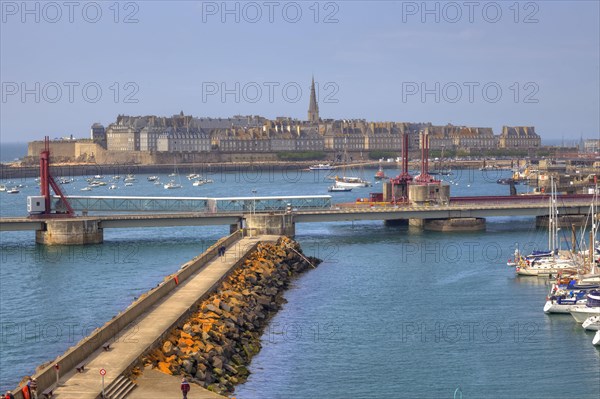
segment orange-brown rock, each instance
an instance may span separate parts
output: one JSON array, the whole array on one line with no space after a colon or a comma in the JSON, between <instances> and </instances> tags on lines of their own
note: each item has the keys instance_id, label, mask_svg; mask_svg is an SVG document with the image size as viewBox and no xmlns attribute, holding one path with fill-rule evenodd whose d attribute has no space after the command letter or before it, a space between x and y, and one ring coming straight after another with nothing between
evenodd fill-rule
<instances>
[{"instance_id":1,"label":"orange-brown rock","mask_svg":"<svg viewBox=\"0 0 600 399\"><path fill-rule=\"evenodd\" d=\"M261 347L260 337L269 319L285 301L281 295L293 277L311 267L307 261L295 251L301 252L298 244L286 238L282 238L277 244L259 244L256 250L235 270L224 280L216 291L199 304L195 313L191 314L181 327L171 331L166 339L157 350L151 352L144 360L161 371L170 374L182 374L187 376L190 381L198 383L211 390L223 394L232 392L235 384L245 381L249 373L246 366ZM317 264L318 260L313 258L310 263Z\"/></svg>"}]
</instances>

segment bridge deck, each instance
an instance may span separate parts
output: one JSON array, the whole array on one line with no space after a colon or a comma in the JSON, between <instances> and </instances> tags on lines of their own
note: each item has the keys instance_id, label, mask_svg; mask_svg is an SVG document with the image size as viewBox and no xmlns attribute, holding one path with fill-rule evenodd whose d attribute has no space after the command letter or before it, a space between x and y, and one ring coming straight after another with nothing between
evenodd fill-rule
<instances>
[{"instance_id":1,"label":"bridge deck","mask_svg":"<svg viewBox=\"0 0 600 399\"><path fill-rule=\"evenodd\" d=\"M295 222L327 222L357 220L386 220L415 218L420 219L509 216L542 216L548 214L548 199L522 195L523 199L512 201L507 197L464 198L442 205L434 204L426 206L377 204L362 203L358 204L338 204L328 208L300 209L294 208ZM244 216L255 211L230 210L217 212L165 212L86 216L87 218L99 221L101 228L119 228L218 225L236 224ZM566 196L558 200L559 215L574 214L588 214L592 196ZM40 230L43 226L43 220L24 218L0 218L0 231L23 230ZM262 211L263 212L284 212L285 209ZM596 204L600 207L600 200L596 200Z\"/></svg>"},{"instance_id":2,"label":"bridge deck","mask_svg":"<svg viewBox=\"0 0 600 399\"><path fill-rule=\"evenodd\" d=\"M119 334L120 337L131 337L112 344L110 351L105 351L101 348L95 352L85 361L86 369L84 373L71 372L61 379L61 386L54 391L57 399L96 399L101 394L101 379L98 371L103 367L107 372L105 379L105 387L113 381L141 356L190 309L206 294L210 292L221 279L230 272L236 263L259 241L276 241L279 236L261 236L252 238L245 238L228 248L224 258L215 257L214 259L179 286L171 293ZM194 397L201 397L197 394L202 388L194 386Z\"/></svg>"}]
</instances>

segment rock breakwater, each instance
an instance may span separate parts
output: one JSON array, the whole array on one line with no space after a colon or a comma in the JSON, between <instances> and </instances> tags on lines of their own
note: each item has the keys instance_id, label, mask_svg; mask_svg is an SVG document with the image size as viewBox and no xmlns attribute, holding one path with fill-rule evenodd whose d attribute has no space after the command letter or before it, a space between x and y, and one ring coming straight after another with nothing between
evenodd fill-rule
<instances>
[{"instance_id":1,"label":"rock breakwater","mask_svg":"<svg viewBox=\"0 0 600 399\"><path fill-rule=\"evenodd\" d=\"M320 260L302 255L299 244L286 237L282 237L275 243L261 243L247 259L220 284L216 291L203 301L182 326L171 330L159 347L147 355L142 361L145 366L151 366L167 374L186 376L189 380L219 394L232 393L235 385L244 382L249 374L247 367L253 357L261 348L260 338L269 320L277 311L285 301L283 294L295 276L319 264Z\"/></svg>"}]
</instances>

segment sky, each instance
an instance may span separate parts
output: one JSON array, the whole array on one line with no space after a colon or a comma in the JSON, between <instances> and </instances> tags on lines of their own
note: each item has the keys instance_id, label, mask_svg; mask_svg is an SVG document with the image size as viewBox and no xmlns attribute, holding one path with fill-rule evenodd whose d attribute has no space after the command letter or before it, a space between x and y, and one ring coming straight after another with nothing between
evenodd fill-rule
<instances>
[{"instance_id":1,"label":"sky","mask_svg":"<svg viewBox=\"0 0 600 399\"><path fill-rule=\"evenodd\" d=\"M2 0L0 34L0 143L66 136L88 137L91 123L110 124L119 114L168 116L181 112L201 117L226 117L237 114L306 119L312 75L317 85L321 118L416 122L491 127L499 134L503 125L534 126L543 139L600 138L600 9L598 1L448 2L379 1L279 2L165 1L27 2Z\"/></svg>"}]
</instances>

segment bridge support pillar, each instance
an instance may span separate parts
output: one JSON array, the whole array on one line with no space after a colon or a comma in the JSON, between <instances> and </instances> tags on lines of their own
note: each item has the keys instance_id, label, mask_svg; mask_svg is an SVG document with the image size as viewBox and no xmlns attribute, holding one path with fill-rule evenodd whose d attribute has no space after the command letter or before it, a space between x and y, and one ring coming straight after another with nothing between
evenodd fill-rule
<instances>
[{"instance_id":1,"label":"bridge support pillar","mask_svg":"<svg viewBox=\"0 0 600 399\"><path fill-rule=\"evenodd\" d=\"M284 235L292 238L295 234L295 224L293 214L253 214L249 215L245 215L245 233L250 236L259 235Z\"/></svg>"},{"instance_id":2,"label":"bridge support pillar","mask_svg":"<svg viewBox=\"0 0 600 399\"><path fill-rule=\"evenodd\" d=\"M486 226L486 222L485 218L450 218L448 219L410 219L409 224L411 226L419 227L427 231L455 232L462 231L478 231L485 230Z\"/></svg>"},{"instance_id":3,"label":"bridge support pillar","mask_svg":"<svg viewBox=\"0 0 600 399\"><path fill-rule=\"evenodd\" d=\"M45 230L40 230L36 231L36 243L47 245L75 245L98 244L103 242L103 231L99 226L99 221L92 219L71 219L63 220L57 219L55 220L49 220L45 222Z\"/></svg>"},{"instance_id":4,"label":"bridge support pillar","mask_svg":"<svg viewBox=\"0 0 600 399\"><path fill-rule=\"evenodd\" d=\"M591 225L591 219L586 215L565 215L561 216L558 216L558 227L571 229L572 226L581 227L585 225L587 220L588 225ZM548 216L536 216L536 227L541 228L548 228Z\"/></svg>"},{"instance_id":5,"label":"bridge support pillar","mask_svg":"<svg viewBox=\"0 0 600 399\"><path fill-rule=\"evenodd\" d=\"M235 224L231 224L230 227L230 234L232 234L236 232L237 231L242 229L242 224L240 220L239 222Z\"/></svg>"}]
</instances>

